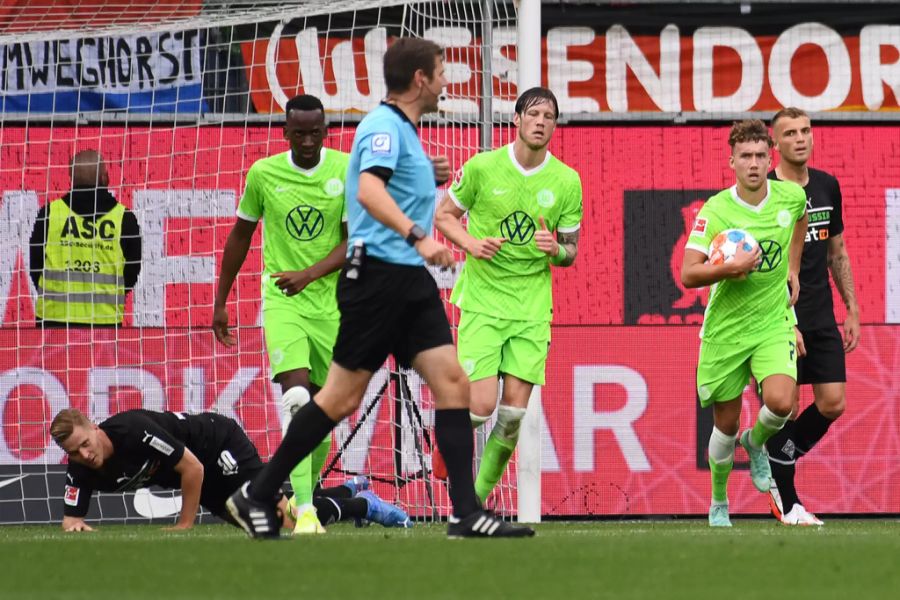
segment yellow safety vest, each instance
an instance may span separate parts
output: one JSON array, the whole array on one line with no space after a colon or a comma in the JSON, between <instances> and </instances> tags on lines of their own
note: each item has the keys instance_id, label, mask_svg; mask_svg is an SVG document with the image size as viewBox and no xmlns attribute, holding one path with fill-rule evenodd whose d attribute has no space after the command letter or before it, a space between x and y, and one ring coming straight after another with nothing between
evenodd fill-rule
<instances>
[{"instance_id":1,"label":"yellow safety vest","mask_svg":"<svg viewBox=\"0 0 900 600\"><path fill-rule=\"evenodd\" d=\"M125 207L119 203L109 212L96 220L84 217L72 211L62 199L50 202L47 235L44 253L44 269L39 279L37 304L35 308L37 317L45 320L81 324L118 324L123 321L125 297L124 276L125 258L120 244L122 224Z\"/></svg>"}]
</instances>

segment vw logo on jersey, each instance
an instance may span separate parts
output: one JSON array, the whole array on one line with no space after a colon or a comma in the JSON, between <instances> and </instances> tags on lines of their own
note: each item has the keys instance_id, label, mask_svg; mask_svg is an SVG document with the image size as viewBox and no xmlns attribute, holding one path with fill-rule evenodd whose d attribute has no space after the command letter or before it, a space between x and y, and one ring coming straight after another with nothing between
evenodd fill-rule
<instances>
[{"instance_id":1,"label":"vw logo on jersey","mask_svg":"<svg viewBox=\"0 0 900 600\"><path fill-rule=\"evenodd\" d=\"M778 267L782 260L782 248L775 240L761 240L759 244L762 254L760 265L757 270L760 272L768 272L772 271Z\"/></svg>"},{"instance_id":2,"label":"vw logo on jersey","mask_svg":"<svg viewBox=\"0 0 900 600\"><path fill-rule=\"evenodd\" d=\"M343 194L344 190L344 184L340 179L336 178L332 178L325 182L324 190L327 195L331 197L335 197Z\"/></svg>"},{"instance_id":3,"label":"vw logo on jersey","mask_svg":"<svg viewBox=\"0 0 900 600\"><path fill-rule=\"evenodd\" d=\"M287 214L285 226L289 234L296 239L302 241L309 241L316 238L321 234L324 228L324 216L321 211L314 207L307 205L298 205Z\"/></svg>"},{"instance_id":4,"label":"vw logo on jersey","mask_svg":"<svg viewBox=\"0 0 900 600\"><path fill-rule=\"evenodd\" d=\"M536 227L532 218L524 212L520 211L515 211L509 215L501 222L500 229L501 234L510 244L517 245L524 245L531 241L534 235Z\"/></svg>"}]
</instances>

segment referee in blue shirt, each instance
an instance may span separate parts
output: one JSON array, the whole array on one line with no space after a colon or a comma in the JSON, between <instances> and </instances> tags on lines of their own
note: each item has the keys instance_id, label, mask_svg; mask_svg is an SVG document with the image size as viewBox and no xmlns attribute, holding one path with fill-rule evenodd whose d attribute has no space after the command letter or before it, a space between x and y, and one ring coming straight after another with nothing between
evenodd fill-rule
<instances>
[{"instance_id":1,"label":"referee in blue shirt","mask_svg":"<svg viewBox=\"0 0 900 600\"><path fill-rule=\"evenodd\" d=\"M450 168L445 158L429 159L418 137L417 124L423 114L436 111L445 83L442 49L431 41L404 37L394 42L384 55L384 75L389 97L359 123L354 139L346 184L349 236L348 263L342 271L337 290L341 319L332 362L325 385L314 399L297 412L279 448L260 475L237 492L226 502L230 513L252 537L278 537L279 518L271 499L294 465L310 453L338 422L358 409L373 374L392 353L402 366L412 366L427 382L435 399L435 435L448 470L449 492L453 508L448 527L449 537L523 537L535 534L531 528L509 524L482 509L475 494L472 474L473 444L469 412L469 382L457 359L447 318L436 283L424 265L454 266L451 250L431 237L437 178L447 180Z\"/></svg>"}]
</instances>

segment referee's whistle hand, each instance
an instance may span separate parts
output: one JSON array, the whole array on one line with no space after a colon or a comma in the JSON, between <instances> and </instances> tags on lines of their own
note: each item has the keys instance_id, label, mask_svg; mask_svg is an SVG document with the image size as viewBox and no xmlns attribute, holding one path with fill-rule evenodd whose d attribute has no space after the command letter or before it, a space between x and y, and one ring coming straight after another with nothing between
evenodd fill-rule
<instances>
[{"instance_id":1,"label":"referee's whistle hand","mask_svg":"<svg viewBox=\"0 0 900 600\"><path fill-rule=\"evenodd\" d=\"M451 268L455 266L455 261L451 250L428 235L415 243L415 249L427 264L447 268Z\"/></svg>"}]
</instances>

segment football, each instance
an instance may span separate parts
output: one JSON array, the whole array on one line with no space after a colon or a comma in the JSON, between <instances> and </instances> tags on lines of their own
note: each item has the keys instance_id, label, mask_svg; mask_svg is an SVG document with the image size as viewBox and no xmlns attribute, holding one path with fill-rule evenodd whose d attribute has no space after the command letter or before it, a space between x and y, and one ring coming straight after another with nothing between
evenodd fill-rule
<instances>
[{"instance_id":1,"label":"football","mask_svg":"<svg viewBox=\"0 0 900 600\"><path fill-rule=\"evenodd\" d=\"M723 231L716 235L709 247L708 260L710 264L717 265L725 263L733 259L736 252L739 247L748 252L752 252L758 246L757 242L748 232L738 229L729 229Z\"/></svg>"}]
</instances>

